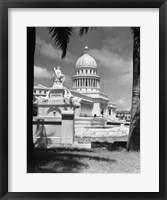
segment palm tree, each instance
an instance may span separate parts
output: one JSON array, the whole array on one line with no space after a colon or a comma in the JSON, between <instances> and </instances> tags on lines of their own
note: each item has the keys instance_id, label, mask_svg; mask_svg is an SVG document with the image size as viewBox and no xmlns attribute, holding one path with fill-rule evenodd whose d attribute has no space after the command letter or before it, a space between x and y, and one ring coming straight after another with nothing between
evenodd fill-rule
<instances>
[{"instance_id":1,"label":"palm tree","mask_svg":"<svg viewBox=\"0 0 167 200\"><path fill-rule=\"evenodd\" d=\"M31 124L32 120L33 112L33 91L34 81L33 83L34 77L34 57L36 36L35 31L35 27L28 27L27 30L27 65L29 70L27 70L28 82L28 87L27 89L28 95L31 100L31 102L30 107L27 107L27 120L28 118L27 127L27 172L34 172L36 165L35 160L35 153L33 141L33 133Z\"/></svg>"},{"instance_id":2,"label":"palm tree","mask_svg":"<svg viewBox=\"0 0 167 200\"><path fill-rule=\"evenodd\" d=\"M127 144L127 149L128 151L133 150L140 150L140 27L133 27L131 29L133 36L133 78L132 97L131 116L131 121L128 139Z\"/></svg>"}]
</instances>

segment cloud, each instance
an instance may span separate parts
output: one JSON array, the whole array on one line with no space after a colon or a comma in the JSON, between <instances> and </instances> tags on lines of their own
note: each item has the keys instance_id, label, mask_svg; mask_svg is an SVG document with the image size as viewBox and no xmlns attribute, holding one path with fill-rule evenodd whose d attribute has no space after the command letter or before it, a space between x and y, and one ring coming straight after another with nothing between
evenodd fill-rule
<instances>
[{"instance_id":1,"label":"cloud","mask_svg":"<svg viewBox=\"0 0 167 200\"><path fill-rule=\"evenodd\" d=\"M77 57L72 54L68 51L65 58L63 59L61 58L62 52L59 50L53 47L51 44L47 43L43 40L41 40L37 35L36 42L36 53L39 53L44 56L50 59L58 60L61 61L59 60L69 63L74 63L77 58Z\"/></svg>"},{"instance_id":2,"label":"cloud","mask_svg":"<svg viewBox=\"0 0 167 200\"><path fill-rule=\"evenodd\" d=\"M71 80L71 77L67 75L65 75L65 82L67 82Z\"/></svg>"},{"instance_id":3,"label":"cloud","mask_svg":"<svg viewBox=\"0 0 167 200\"><path fill-rule=\"evenodd\" d=\"M39 66L34 66L34 77L37 78L51 78L52 76L52 72L49 71L45 68L43 68Z\"/></svg>"},{"instance_id":4,"label":"cloud","mask_svg":"<svg viewBox=\"0 0 167 200\"><path fill-rule=\"evenodd\" d=\"M125 103L125 97L122 97L119 99L118 100L117 102L121 105L124 105Z\"/></svg>"},{"instance_id":5,"label":"cloud","mask_svg":"<svg viewBox=\"0 0 167 200\"><path fill-rule=\"evenodd\" d=\"M103 43L103 47L108 49L112 52L116 54L118 54L125 59L128 60L132 59L132 55L133 47L132 39L128 38L124 39L126 38L121 38L117 36L113 38L111 38L111 37L104 40Z\"/></svg>"},{"instance_id":6,"label":"cloud","mask_svg":"<svg viewBox=\"0 0 167 200\"><path fill-rule=\"evenodd\" d=\"M106 48L102 47L99 51L99 49L94 49L90 51L91 54L100 65L100 67L104 67L109 70L110 70L111 73L116 76L119 75L124 75L129 73L132 72L132 61L127 61L122 57L118 54L112 52Z\"/></svg>"}]
</instances>

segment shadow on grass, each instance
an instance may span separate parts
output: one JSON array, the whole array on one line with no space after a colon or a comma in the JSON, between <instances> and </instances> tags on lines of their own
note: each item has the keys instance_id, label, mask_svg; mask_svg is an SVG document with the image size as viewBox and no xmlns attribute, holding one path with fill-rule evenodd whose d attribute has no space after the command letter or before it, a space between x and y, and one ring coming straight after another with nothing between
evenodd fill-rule
<instances>
[{"instance_id":1,"label":"shadow on grass","mask_svg":"<svg viewBox=\"0 0 167 200\"><path fill-rule=\"evenodd\" d=\"M127 142L125 141L115 141L112 143L108 142L104 142L94 141L96 142L91 142L91 147L94 148L104 148L108 150L109 151L122 151L124 149L125 151Z\"/></svg>"},{"instance_id":2,"label":"shadow on grass","mask_svg":"<svg viewBox=\"0 0 167 200\"><path fill-rule=\"evenodd\" d=\"M98 156L94 156L90 154L82 154L80 153L90 152L84 149L85 151L80 150L76 151L76 149L57 148L55 149L41 150L37 150L36 153L37 158L38 170L37 169L36 173L80 173L82 169L86 169L90 167L85 160L90 161L90 160L96 162L100 161L105 162L113 163L118 162L114 159L111 159L105 158Z\"/></svg>"}]
</instances>

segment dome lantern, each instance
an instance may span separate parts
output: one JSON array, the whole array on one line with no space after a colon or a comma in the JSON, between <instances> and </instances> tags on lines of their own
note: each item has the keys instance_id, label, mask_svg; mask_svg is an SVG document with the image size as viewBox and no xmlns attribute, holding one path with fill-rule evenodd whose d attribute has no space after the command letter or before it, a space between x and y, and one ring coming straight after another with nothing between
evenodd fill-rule
<instances>
[{"instance_id":1,"label":"dome lantern","mask_svg":"<svg viewBox=\"0 0 167 200\"><path fill-rule=\"evenodd\" d=\"M84 54L89 54L89 50L88 46L85 46L84 49Z\"/></svg>"}]
</instances>

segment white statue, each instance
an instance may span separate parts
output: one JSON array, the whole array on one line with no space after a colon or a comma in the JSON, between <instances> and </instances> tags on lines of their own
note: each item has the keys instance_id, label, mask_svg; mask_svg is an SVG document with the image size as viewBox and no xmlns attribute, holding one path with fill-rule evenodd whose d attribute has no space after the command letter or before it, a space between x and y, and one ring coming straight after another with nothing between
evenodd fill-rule
<instances>
[{"instance_id":1,"label":"white statue","mask_svg":"<svg viewBox=\"0 0 167 200\"><path fill-rule=\"evenodd\" d=\"M79 105L82 99L83 98L77 97L73 97L72 100L72 104L75 105Z\"/></svg>"},{"instance_id":2,"label":"white statue","mask_svg":"<svg viewBox=\"0 0 167 200\"><path fill-rule=\"evenodd\" d=\"M70 91L65 89L64 95L64 99L65 103L71 103L71 100L73 97Z\"/></svg>"},{"instance_id":3,"label":"white statue","mask_svg":"<svg viewBox=\"0 0 167 200\"><path fill-rule=\"evenodd\" d=\"M83 98L73 96L70 91L65 89L64 98L65 103L70 103L74 105L79 105L82 99Z\"/></svg>"},{"instance_id":4,"label":"white statue","mask_svg":"<svg viewBox=\"0 0 167 200\"><path fill-rule=\"evenodd\" d=\"M55 74L53 74L54 87L55 86L62 86L62 84L63 84L65 79L65 75L61 73L60 67L61 68L60 66L57 66L57 68L54 67L54 70Z\"/></svg>"},{"instance_id":5,"label":"white statue","mask_svg":"<svg viewBox=\"0 0 167 200\"><path fill-rule=\"evenodd\" d=\"M39 103L46 102L47 102L49 98L50 90L46 93L46 96L37 96L39 97L35 96L36 100L37 98L38 103L41 102Z\"/></svg>"}]
</instances>

